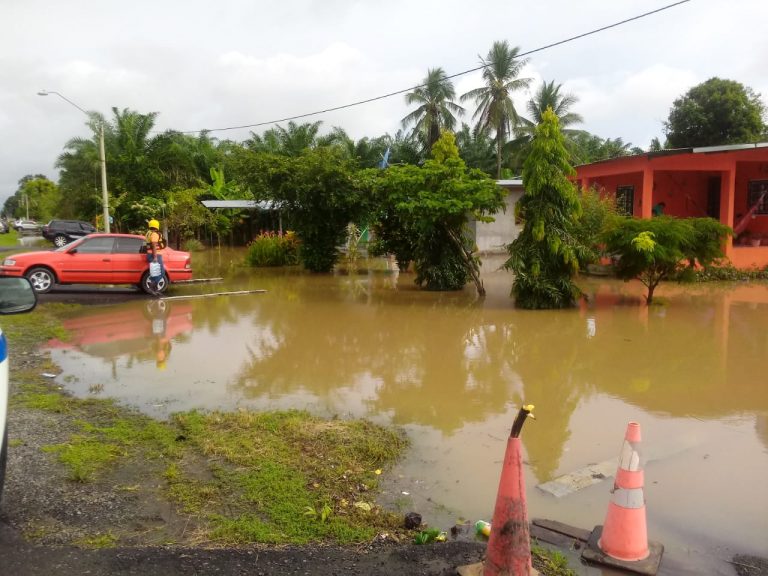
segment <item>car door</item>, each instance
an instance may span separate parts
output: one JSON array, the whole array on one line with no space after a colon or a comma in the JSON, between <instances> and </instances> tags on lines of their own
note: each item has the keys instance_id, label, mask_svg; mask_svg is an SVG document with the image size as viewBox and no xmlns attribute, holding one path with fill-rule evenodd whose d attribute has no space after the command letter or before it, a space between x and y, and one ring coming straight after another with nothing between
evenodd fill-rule
<instances>
[{"instance_id":1,"label":"car door","mask_svg":"<svg viewBox=\"0 0 768 576\"><path fill-rule=\"evenodd\" d=\"M115 238L110 236L97 236L83 241L62 253L61 266L58 274L60 283L114 283L113 276L112 254Z\"/></svg>"},{"instance_id":2,"label":"car door","mask_svg":"<svg viewBox=\"0 0 768 576\"><path fill-rule=\"evenodd\" d=\"M144 271L149 267L143 249L145 245L145 239L137 237L117 237L114 248L112 258L112 264L114 279L114 283L123 283L138 284Z\"/></svg>"}]
</instances>

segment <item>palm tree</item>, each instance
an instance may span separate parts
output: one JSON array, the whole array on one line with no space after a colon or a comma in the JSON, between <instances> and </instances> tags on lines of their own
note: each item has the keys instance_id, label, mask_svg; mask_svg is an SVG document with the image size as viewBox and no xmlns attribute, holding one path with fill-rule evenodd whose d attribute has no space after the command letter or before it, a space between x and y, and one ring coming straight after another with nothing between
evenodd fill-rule
<instances>
[{"instance_id":1,"label":"palm tree","mask_svg":"<svg viewBox=\"0 0 768 576\"><path fill-rule=\"evenodd\" d=\"M510 95L515 91L527 87L532 79L517 78L528 59L518 59L519 47L510 48L507 41L496 41L485 58L480 57L480 62L484 66L483 75L485 86L471 90L460 97L462 101L473 99L478 106L472 119L477 118L477 126L481 131L494 131L496 142L497 178L501 177L502 148L513 127L519 123L519 118Z\"/></svg>"},{"instance_id":2,"label":"palm tree","mask_svg":"<svg viewBox=\"0 0 768 576\"><path fill-rule=\"evenodd\" d=\"M320 145L318 134L323 121L298 124L290 120L286 128L278 125L268 130L261 136L251 132L251 138L246 141L246 146L254 150L274 153L294 157L298 156L306 150Z\"/></svg>"},{"instance_id":3,"label":"palm tree","mask_svg":"<svg viewBox=\"0 0 768 576\"><path fill-rule=\"evenodd\" d=\"M521 166L526 157L537 126L541 123L544 112L549 108L557 116L565 142L566 147L572 156L576 156L574 139L580 131L566 128L571 125L583 122L582 116L576 113L570 112L570 108L578 101L578 97L571 94L561 93L562 84L555 84L554 80L542 84L531 99L527 102L526 107L530 118L520 117L520 123L514 130L516 138L510 143L510 147L515 155L517 161Z\"/></svg>"},{"instance_id":4,"label":"palm tree","mask_svg":"<svg viewBox=\"0 0 768 576\"><path fill-rule=\"evenodd\" d=\"M420 139L427 154L433 145L438 139L443 130L452 130L456 123L456 118L454 114L463 115L464 109L453 101L456 96L453 84L447 77L443 69L438 67L427 71L427 75L422 84L406 95L405 100L408 105L416 104L420 106L403 118L402 122L403 128L414 125L412 134Z\"/></svg>"},{"instance_id":5,"label":"palm tree","mask_svg":"<svg viewBox=\"0 0 768 576\"><path fill-rule=\"evenodd\" d=\"M534 97L529 100L526 107L531 119L521 118L521 123L516 132L521 135L532 137L536 126L541 123L544 112L550 107L558 119L561 130L565 136L576 131L566 128L574 124L583 123L583 116L569 111L572 106L578 102L578 97L571 94L561 94L562 83L556 85L554 80L548 83L544 82L535 93Z\"/></svg>"}]
</instances>

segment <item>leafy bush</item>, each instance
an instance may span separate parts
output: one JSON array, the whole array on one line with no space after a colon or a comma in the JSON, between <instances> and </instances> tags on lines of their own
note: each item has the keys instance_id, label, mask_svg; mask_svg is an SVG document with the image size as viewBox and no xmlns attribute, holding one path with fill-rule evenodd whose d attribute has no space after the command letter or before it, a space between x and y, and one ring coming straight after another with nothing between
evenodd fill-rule
<instances>
[{"instance_id":1,"label":"leafy bush","mask_svg":"<svg viewBox=\"0 0 768 576\"><path fill-rule=\"evenodd\" d=\"M270 232L260 233L249 245L246 260L249 265L257 267L267 267L293 265L298 264L299 243L294 234L290 231L285 234L281 235Z\"/></svg>"},{"instance_id":2,"label":"leafy bush","mask_svg":"<svg viewBox=\"0 0 768 576\"><path fill-rule=\"evenodd\" d=\"M182 249L189 252L202 251L205 249L204 244L200 241L194 238L187 239L182 245Z\"/></svg>"},{"instance_id":3,"label":"leafy bush","mask_svg":"<svg viewBox=\"0 0 768 576\"><path fill-rule=\"evenodd\" d=\"M604 233L610 228L611 223L618 215L615 200L610 197L602 198L597 190L593 188L581 192L579 196L582 212L581 216L574 224L574 235L584 247L579 263L581 269L586 269L587 265L597 262L601 257L606 255L603 240Z\"/></svg>"},{"instance_id":4,"label":"leafy bush","mask_svg":"<svg viewBox=\"0 0 768 576\"><path fill-rule=\"evenodd\" d=\"M714 266L708 267L698 270L685 269L684 274L687 279L697 282L720 281L739 281L762 280L768 280L768 268L760 269L755 268L746 270L736 268L731 265L726 266ZM678 276L673 276L672 280L679 280Z\"/></svg>"}]
</instances>

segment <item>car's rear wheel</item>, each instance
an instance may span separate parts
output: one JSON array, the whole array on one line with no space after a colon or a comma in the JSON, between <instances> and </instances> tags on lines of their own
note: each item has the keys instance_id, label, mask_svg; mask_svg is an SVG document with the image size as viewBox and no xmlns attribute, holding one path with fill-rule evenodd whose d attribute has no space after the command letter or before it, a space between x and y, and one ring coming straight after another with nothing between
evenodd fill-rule
<instances>
[{"instance_id":1,"label":"car's rear wheel","mask_svg":"<svg viewBox=\"0 0 768 576\"><path fill-rule=\"evenodd\" d=\"M33 289L39 294L43 294L49 292L53 287L55 283L55 277L53 273L50 269L42 267L34 267L26 275L32 285Z\"/></svg>"},{"instance_id":2,"label":"car's rear wheel","mask_svg":"<svg viewBox=\"0 0 768 576\"><path fill-rule=\"evenodd\" d=\"M169 286L169 282L166 274L164 273L163 275L157 283L156 290L153 291L150 286L150 280L149 271L146 271L142 277L140 287L145 293L153 295L165 293Z\"/></svg>"},{"instance_id":3,"label":"car's rear wheel","mask_svg":"<svg viewBox=\"0 0 768 576\"><path fill-rule=\"evenodd\" d=\"M58 247L62 247L66 245L68 242L67 237L61 234L57 234L54 238L53 241L54 245Z\"/></svg>"}]
</instances>

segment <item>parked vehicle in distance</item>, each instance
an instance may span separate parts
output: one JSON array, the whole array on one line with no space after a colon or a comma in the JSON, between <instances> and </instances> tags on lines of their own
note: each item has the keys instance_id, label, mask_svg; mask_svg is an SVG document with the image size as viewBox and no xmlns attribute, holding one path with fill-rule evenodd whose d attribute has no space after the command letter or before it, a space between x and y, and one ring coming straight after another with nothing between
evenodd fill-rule
<instances>
[{"instance_id":1,"label":"parked vehicle in distance","mask_svg":"<svg viewBox=\"0 0 768 576\"><path fill-rule=\"evenodd\" d=\"M31 311L37 303L36 294L27 278L0 278L0 314L16 314ZM7 458L8 435L7 430L7 413L9 388L8 349L6 338L0 327L0 498L4 483Z\"/></svg>"},{"instance_id":2,"label":"parked vehicle in distance","mask_svg":"<svg viewBox=\"0 0 768 576\"><path fill-rule=\"evenodd\" d=\"M4 220L0 219L0 233L4 234L9 232L9 224Z\"/></svg>"},{"instance_id":3,"label":"parked vehicle in distance","mask_svg":"<svg viewBox=\"0 0 768 576\"><path fill-rule=\"evenodd\" d=\"M31 233L35 234L39 233L40 229L40 225L34 220L19 219L14 222L14 228L20 233Z\"/></svg>"},{"instance_id":4,"label":"parked vehicle in distance","mask_svg":"<svg viewBox=\"0 0 768 576\"><path fill-rule=\"evenodd\" d=\"M149 285L149 265L146 259L146 239L140 235L95 233L53 250L21 253L7 257L0 266L0 276L22 276L28 278L37 294L49 292L56 284L134 284L149 294L153 293ZM165 292L170 283L192 279L191 255L187 252L166 248L161 251L165 272L157 287L157 293Z\"/></svg>"},{"instance_id":5,"label":"parked vehicle in distance","mask_svg":"<svg viewBox=\"0 0 768 576\"><path fill-rule=\"evenodd\" d=\"M64 220L54 219L42 227L42 234L44 238L53 242L55 246L61 247L77 239L97 231L93 225L87 222L75 220Z\"/></svg>"}]
</instances>

